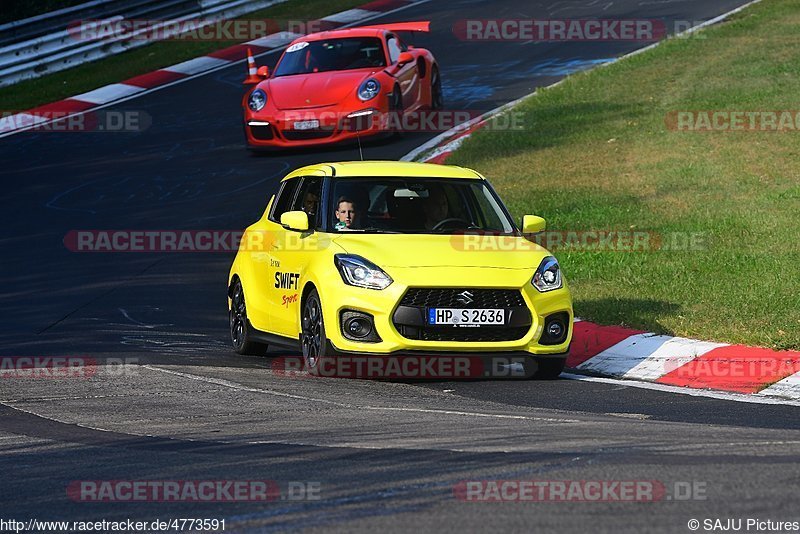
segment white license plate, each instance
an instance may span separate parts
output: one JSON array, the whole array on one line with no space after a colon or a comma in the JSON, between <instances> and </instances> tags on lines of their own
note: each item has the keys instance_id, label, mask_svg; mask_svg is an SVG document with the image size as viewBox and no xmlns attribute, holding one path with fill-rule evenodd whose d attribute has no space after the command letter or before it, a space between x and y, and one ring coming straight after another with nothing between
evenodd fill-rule
<instances>
[{"instance_id":1,"label":"white license plate","mask_svg":"<svg viewBox=\"0 0 800 534\"><path fill-rule=\"evenodd\" d=\"M465 309L443 308L428 308L428 325L505 325L505 313L503 309Z\"/></svg>"},{"instance_id":2,"label":"white license plate","mask_svg":"<svg viewBox=\"0 0 800 534\"><path fill-rule=\"evenodd\" d=\"M293 130L307 130L319 128L320 125L319 120L308 120L306 121L298 121L293 123Z\"/></svg>"}]
</instances>

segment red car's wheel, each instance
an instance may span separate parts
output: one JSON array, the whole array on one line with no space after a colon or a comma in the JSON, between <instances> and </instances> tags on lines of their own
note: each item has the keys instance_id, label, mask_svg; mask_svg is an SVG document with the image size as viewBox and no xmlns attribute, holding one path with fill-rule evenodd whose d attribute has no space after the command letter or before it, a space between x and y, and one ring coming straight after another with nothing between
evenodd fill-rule
<instances>
[{"instance_id":1,"label":"red car's wheel","mask_svg":"<svg viewBox=\"0 0 800 534\"><path fill-rule=\"evenodd\" d=\"M444 105L441 80L438 68L434 67L431 74L431 109L437 110L438 109L442 109Z\"/></svg>"},{"instance_id":2,"label":"red car's wheel","mask_svg":"<svg viewBox=\"0 0 800 534\"><path fill-rule=\"evenodd\" d=\"M392 120L394 135L400 136L403 132L403 106L402 93L399 86L395 86L394 90L390 95L389 106L389 110L393 120Z\"/></svg>"}]
</instances>

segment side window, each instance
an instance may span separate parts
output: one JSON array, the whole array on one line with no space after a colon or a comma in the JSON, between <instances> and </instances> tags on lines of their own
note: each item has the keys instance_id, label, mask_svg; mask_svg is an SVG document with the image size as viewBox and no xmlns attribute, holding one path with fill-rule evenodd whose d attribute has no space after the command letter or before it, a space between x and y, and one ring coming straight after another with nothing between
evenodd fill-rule
<instances>
[{"instance_id":1,"label":"side window","mask_svg":"<svg viewBox=\"0 0 800 534\"><path fill-rule=\"evenodd\" d=\"M395 37L402 53L408 51L408 46L401 40L399 36L395 36Z\"/></svg>"},{"instance_id":2,"label":"side window","mask_svg":"<svg viewBox=\"0 0 800 534\"><path fill-rule=\"evenodd\" d=\"M290 210L290 206L293 200L299 184L300 184L300 178L293 178L283 182L276 198L269 220L280 223L280 216L285 212Z\"/></svg>"},{"instance_id":3,"label":"side window","mask_svg":"<svg viewBox=\"0 0 800 534\"><path fill-rule=\"evenodd\" d=\"M401 45L398 38L392 35L387 38L387 47L389 54L390 58L390 62L393 64L397 62L399 58L401 51Z\"/></svg>"},{"instance_id":4,"label":"side window","mask_svg":"<svg viewBox=\"0 0 800 534\"><path fill-rule=\"evenodd\" d=\"M305 211L308 215L311 228L319 228L320 224L319 214L319 208L321 204L321 192L322 178L318 177L304 177L298 193L291 207L291 211Z\"/></svg>"}]
</instances>

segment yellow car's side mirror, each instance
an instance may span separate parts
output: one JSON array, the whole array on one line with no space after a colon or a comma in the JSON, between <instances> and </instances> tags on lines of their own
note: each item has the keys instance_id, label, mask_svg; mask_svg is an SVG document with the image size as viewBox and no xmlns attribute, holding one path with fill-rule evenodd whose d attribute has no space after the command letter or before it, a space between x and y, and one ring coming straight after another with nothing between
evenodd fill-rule
<instances>
[{"instance_id":1,"label":"yellow car's side mirror","mask_svg":"<svg viewBox=\"0 0 800 534\"><path fill-rule=\"evenodd\" d=\"M297 210L299 211L290 211L283 213L280 217L281 225L290 230L303 232L309 230L309 221L306 212Z\"/></svg>"},{"instance_id":2,"label":"yellow car's side mirror","mask_svg":"<svg viewBox=\"0 0 800 534\"><path fill-rule=\"evenodd\" d=\"M529 234L541 232L546 229L546 222L544 218L538 216L532 215L524 215L522 219L522 232L525 234Z\"/></svg>"}]
</instances>

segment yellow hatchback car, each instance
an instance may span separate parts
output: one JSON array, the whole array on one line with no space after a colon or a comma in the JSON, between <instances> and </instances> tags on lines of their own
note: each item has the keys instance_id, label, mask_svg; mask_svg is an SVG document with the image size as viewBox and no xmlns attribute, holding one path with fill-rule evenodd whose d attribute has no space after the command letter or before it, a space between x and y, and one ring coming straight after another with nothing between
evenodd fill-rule
<instances>
[{"instance_id":1,"label":"yellow hatchback car","mask_svg":"<svg viewBox=\"0 0 800 534\"><path fill-rule=\"evenodd\" d=\"M246 229L229 275L228 296L231 342L239 354L265 353L268 344L302 350L307 369L313 370L322 360L350 355L381 356L479 354L524 356L537 362L535 378L554 378L562 372L572 336L573 314L570 292L556 259L529 237L545 229L544 219L526 214L518 227L487 180L475 171L459 167L417 163L368 161L311 165L297 170L285 177L260 220Z\"/></svg>"}]
</instances>

